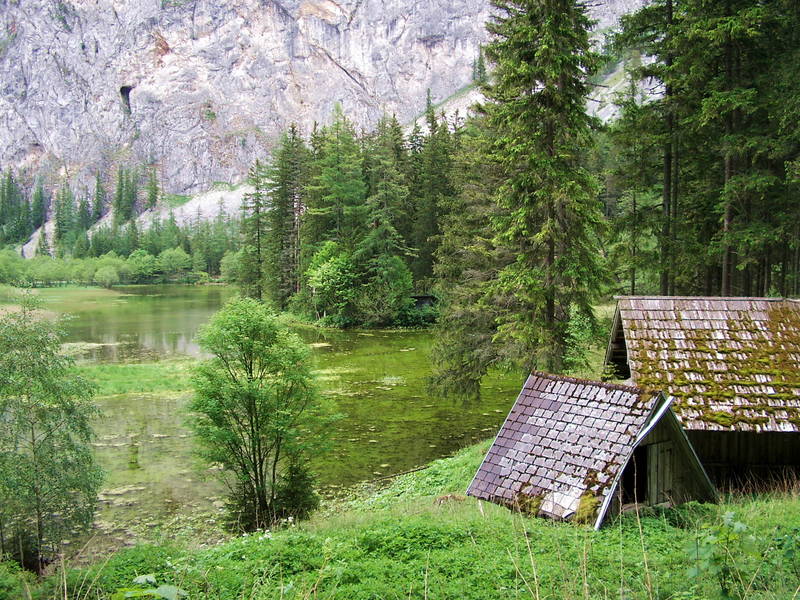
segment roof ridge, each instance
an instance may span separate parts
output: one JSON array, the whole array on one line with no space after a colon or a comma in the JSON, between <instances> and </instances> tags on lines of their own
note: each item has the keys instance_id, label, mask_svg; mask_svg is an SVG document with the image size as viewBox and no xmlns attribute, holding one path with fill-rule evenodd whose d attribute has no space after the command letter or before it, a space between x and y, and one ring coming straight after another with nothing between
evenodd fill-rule
<instances>
[{"instance_id":1,"label":"roof ridge","mask_svg":"<svg viewBox=\"0 0 800 600\"><path fill-rule=\"evenodd\" d=\"M603 388L634 393L641 396L644 395L656 396L657 394L644 389L638 386L628 385L606 382L563 375L558 375L534 370L529 374L535 377L539 377L555 381L563 381L571 383L584 384L598 386Z\"/></svg>"}]
</instances>

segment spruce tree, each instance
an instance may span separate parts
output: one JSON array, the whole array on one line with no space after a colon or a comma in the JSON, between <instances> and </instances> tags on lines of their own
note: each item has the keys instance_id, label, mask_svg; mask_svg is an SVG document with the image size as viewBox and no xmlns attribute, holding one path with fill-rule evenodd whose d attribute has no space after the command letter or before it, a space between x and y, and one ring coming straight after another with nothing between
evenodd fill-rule
<instances>
[{"instance_id":1,"label":"spruce tree","mask_svg":"<svg viewBox=\"0 0 800 600\"><path fill-rule=\"evenodd\" d=\"M516 259L501 270L492 291L501 303L496 340L509 360L555 372L563 372L570 318L578 314L594 322L592 307L604 277L598 240L602 217L597 196L597 182L581 164L583 150L591 143L591 120L585 110L590 78L599 61L591 48L588 32L590 24L583 5L573 0L492 0L495 15L486 26L493 38L486 51L494 66L492 83L486 87L488 125L494 132L488 158L498 164L503 182L495 193L500 214L495 217L496 243L510 248Z\"/></svg>"},{"instance_id":2,"label":"spruce tree","mask_svg":"<svg viewBox=\"0 0 800 600\"><path fill-rule=\"evenodd\" d=\"M95 188L92 206L92 217L93 223L99 221L103 214L106 202L106 192L101 179L100 173L97 172L95 180Z\"/></svg>"},{"instance_id":3,"label":"spruce tree","mask_svg":"<svg viewBox=\"0 0 800 600\"><path fill-rule=\"evenodd\" d=\"M662 173L659 165L661 136L648 133L658 127L660 116L637 88L635 81L631 79L626 93L616 100L621 115L608 129L609 146L603 149L610 158L608 177L613 181L613 189L608 189L607 209L613 226L613 234L608 249L609 257L619 280L628 279L628 286L618 288L632 295L645 291L656 291L652 285L648 286L648 271L652 271L651 266L659 264L659 257L654 243L658 238L659 215L657 210L658 182Z\"/></svg>"},{"instance_id":4,"label":"spruce tree","mask_svg":"<svg viewBox=\"0 0 800 600\"><path fill-rule=\"evenodd\" d=\"M86 231L92 226L92 219L91 210L89 206L89 199L87 195L84 195L79 202L77 218L77 226L80 231Z\"/></svg>"},{"instance_id":5,"label":"spruce tree","mask_svg":"<svg viewBox=\"0 0 800 600\"><path fill-rule=\"evenodd\" d=\"M408 252L403 239L396 226L398 219L402 219L409 196L409 192L398 158L395 138L392 133L389 120L384 117L379 123L377 131L367 145L371 160L371 193L366 200L367 220L366 232L355 248L353 255L353 263L363 286L355 298L360 321L368 325L392 324L402 310L409 305L413 278L403 259Z\"/></svg>"},{"instance_id":6,"label":"spruce tree","mask_svg":"<svg viewBox=\"0 0 800 600\"><path fill-rule=\"evenodd\" d=\"M31 205L31 215L32 227L35 229L43 225L46 219L46 208L47 208L44 190L40 179L38 179L33 193Z\"/></svg>"},{"instance_id":7,"label":"spruce tree","mask_svg":"<svg viewBox=\"0 0 800 600\"><path fill-rule=\"evenodd\" d=\"M333 123L325 132L320 157L316 162L316 173L311 189L313 197L319 204L309 204L306 219L315 223L314 231L316 239L308 240L313 244L330 240L338 242L350 251L354 249L356 242L365 233L366 217L366 209L365 205L366 187L363 175L360 149L352 123L343 114L341 107L337 105L334 110Z\"/></svg>"},{"instance_id":8,"label":"spruce tree","mask_svg":"<svg viewBox=\"0 0 800 600\"><path fill-rule=\"evenodd\" d=\"M125 222L129 216L126 205L127 192L126 194L127 177L125 169L119 165L117 172L116 184L113 201L114 224L119 225Z\"/></svg>"},{"instance_id":9,"label":"spruce tree","mask_svg":"<svg viewBox=\"0 0 800 600\"><path fill-rule=\"evenodd\" d=\"M250 169L248 176L248 184L253 187L253 191L245 194L242 206L242 222L241 226L242 246L242 255L239 270L239 282L243 295L259 301L263 300L265 296L265 260L268 229L268 213L266 208L267 198L267 177L264 166L258 159Z\"/></svg>"},{"instance_id":10,"label":"spruce tree","mask_svg":"<svg viewBox=\"0 0 800 600\"><path fill-rule=\"evenodd\" d=\"M36 250L36 255L41 256L51 256L52 254L46 231L46 227L42 226Z\"/></svg>"},{"instance_id":11,"label":"spruce tree","mask_svg":"<svg viewBox=\"0 0 800 600\"><path fill-rule=\"evenodd\" d=\"M265 249L266 271L269 283L269 294L278 308L285 308L289 298L299 291L300 273L300 221L304 206L304 189L307 183L308 164L310 155L296 125L292 124L282 137L272 159L268 172L267 191L270 203L266 206L269 234Z\"/></svg>"},{"instance_id":12,"label":"spruce tree","mask_svg":"<svg viewBox=\"0 0 800 600\"><path fill-rule=\"evenodd\" d=\"M796 257L799 236L794 189L796 183L787 178L787 167L798 157L797 132L788 124L797 122L796 96L798 88L792 65L797 55L796 3L785 0L731 0L727 2L657 0L624 20L617 46L636 47L656 59L639 69L639 75L651 85L653 78L663 84L664 97L648 103L647 110L661 115L662 124L643 130L644 136L661 136L663 149L661 262L660 267L662 293L756 295L772 294L774 288L791 294L800 264Z\"/></svg>"},{"instance_id":13,"label":"spruce tree","mask_svg":"<svg viewBox=\"0 0 800 600\"><path fill-rule=\"evenodd\" d=\"M74 197L68 184L64 183L58 193L56 198L54 240L58 248L62 248L68 244L69 235L75 228L75 214Z\"/></svg>"},{"instance_id":14,"label":"spruce tree","mask_svg":"<svg viewBox=\"0 0 800 600\"><path fill-rule=\"evenodd\" d=\"M428 98L426 113L428 133L424 138L419 152L411 155L416 164L412 186L412 194L415 200L414 219L412 229L413 244L416 255L410 263L417 287L427 288L430 283L433 272L434 257L441 231L440 224L440 205L453 195L453 187L450 179L454 141L446 121L437 117L432 104Z\"/></svg>"},{"instance_id":15,"label":"spruce tree","mask_svg":"<svg viewBox=\"0 0 800 600\"><path fill-rule=\"evenodd\" d=\"M160 191L156 172L155 168L151 168L148 175L147 192L147 198L146 209L153 209L156 205L160 196Z\"/></svg>"},{"instance_id":16,"label":"spruce tree","mask_svg":"<svg viewBox=\"0 0 800 600\"><path fill-rule=\"evenodd\" d=\"M442 233L441 242L437 249L434 270L436 285L434 290L440 301L440 316L435 328L434 347L431 356L434 367L432 382L434 390L442 394L476 399L480 393L480 383L490 368L502 362L499 346L492 341L497 332L498 307L489 291L497 272L513 258L507 248L496 246L493 229L489 226L499 210L494 200L494 192L501 183L504 174L496 162L486 160L492 136L484 118L474 118L466 124L462 148L454 156L454 183L457 191L443 202Z\"/></svg>"},{"instance_id":17,"label":"spruce tree","mask_svg":"<svg viewBox=\"0 0 800 600\"><path fill-rule=\"evenodd\" d=\"M116 186L113 204L114 214L114 224L118 226L123 224L130 220L135 214L135 208L138 197L138 177L136 171L128 170L121 166L118 169Z\"/></svg>"},{"instance_id":18,"label":"spruce tree","mask_svg":"<svg viewBox=\"0 0 800 600\"><path fill-rule=\"evenodd\" d=\"M371 195L366 199L367 217L367 233L356 248L355 257L358 262L368 262L380 256L394 255L399 256L406 253L405 243L397 228L396 223L404 218L409 192L395 146L395 140L388 120L385 116L379 123L374 138L368 147L371 158Z\"/></svg>"}]
</instances>

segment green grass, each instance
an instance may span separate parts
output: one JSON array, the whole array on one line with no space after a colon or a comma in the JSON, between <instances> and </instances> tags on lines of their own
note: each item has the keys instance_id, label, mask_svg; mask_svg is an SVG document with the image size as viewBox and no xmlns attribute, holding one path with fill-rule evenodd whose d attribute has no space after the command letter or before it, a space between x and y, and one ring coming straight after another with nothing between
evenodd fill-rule
<instances>
[{"instance_id":1,"label":"green grass","mask_svg":"<svg viewBox=\"0 0 800 600\"><path fill-rule=\"evenodd\" d=\"M692 575L692 553L698 539L715 532L724 512L733 512L744 525L738 528L738 540L727 540L718 554L743 583L736 598L771 600L794 598L800 583L800 559L777 552L776 536L800 525L800 503L795 493L732 498L718 506L692 503L678 509L648 510L640 516L628 513L598 532L584 527L522 516L496 506L460 496L438 504L435 499L444 494L463 493L488 446L486 442L431 464L427 469L401 476L381 491L362 489L358 495L302 524L240 537L213 547L189 547L144 546L123 551L87 571L72 571L67 579L75 582L96 580L97 597L129 584L135 576L152 573L160 584L174 584L189 592L189 598L238 599L319 598L333 599L422 598L491 599L495 598L693 600L721 598L720 575L707 567Z\"/></svg>"},{"instance_id":2,"label":"green grass","mask_svg":"<svg viewBox=\"0 0 800 600\"><path fill-rule=\"evenodd\" d=\"M191 386L190 377L192 368L197 365L197 361L193 359L169 359L153 363L96 363L79 365L78 369L80 374L97 385L99 396L126 394L162 392L178 392L190 390Z\"/></svg>"}]
</instances>

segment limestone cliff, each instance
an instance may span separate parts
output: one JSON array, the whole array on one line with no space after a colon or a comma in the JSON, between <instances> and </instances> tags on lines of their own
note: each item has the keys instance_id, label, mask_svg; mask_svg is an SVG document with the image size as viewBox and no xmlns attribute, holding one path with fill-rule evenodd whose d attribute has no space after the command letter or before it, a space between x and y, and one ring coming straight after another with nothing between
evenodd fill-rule
<instances>
[{"instance_id":1,"label":"limestone cliff","mask_svg":"<svg viewBox=\"0 0 800 600\"><path fill-rule=\"evenodd\" d=\"M428 88L437 102L469 84L472 63L486 35L484 25L490 10L486 0L0 0L0 165L44 172L54 181L58 176L88 183L97 168L107 172L118 162L156 165L167 192L183 193L208 189L214 181L240 182L254 158L263 155L289 121L297 121L307 133L315 122L326 122L336 101L360 126L369 127L386 111L408 122L421 112ZM620 13L640 5L643 0L609 0L590 7L601 28L609 26Z\"/></svg>"}]
</instances>

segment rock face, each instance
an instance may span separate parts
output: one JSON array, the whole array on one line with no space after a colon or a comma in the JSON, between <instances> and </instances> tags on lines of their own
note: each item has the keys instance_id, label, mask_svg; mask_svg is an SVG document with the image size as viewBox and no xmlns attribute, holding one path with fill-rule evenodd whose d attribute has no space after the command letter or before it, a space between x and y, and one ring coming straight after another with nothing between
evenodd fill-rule
<instances>
[{"instance_id":1,"label":"rock face","mask_svg":"<svg viewBox=\"0 0 800 600\"><path fill-rule=\"evenodd\" d=\"M487 0L169 0L0 0L0 165L88 183L97 169L109 174L116 163L156 165L166 192L183 193L208 189L214 181L240 182L254 158L264 155L290 121L295 121L308 133L314 122L325 123L337 101L358 125L369 128L384 113L396 113L401 122L413 120L423 109L428 88L434 101L443 100L470 83L472 63L486 37L484 24L490 14ZM590 7L600 28L609 26L622 12L640 6L644 0L610 0Z\"/></svg>"}]
</instances>

